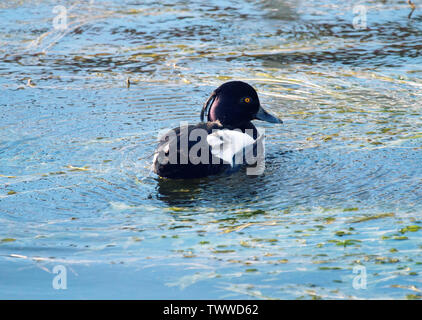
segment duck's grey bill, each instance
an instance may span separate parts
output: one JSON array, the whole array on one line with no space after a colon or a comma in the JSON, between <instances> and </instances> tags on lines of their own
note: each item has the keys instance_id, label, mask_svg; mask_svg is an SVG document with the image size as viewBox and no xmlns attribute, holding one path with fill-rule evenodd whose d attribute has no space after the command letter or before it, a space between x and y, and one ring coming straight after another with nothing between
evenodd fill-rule
<instances>
[{"instance_id":1,"label":"duck's grey bill","mask_svg":"<svg viewBox=\"0 0 422 320\"><path fill-rule=\"evenodd\" d=\"M270 114L261 107L259 107L259 109L255 117L258 120L260 120L272 123L283 123L283 121L281 119L277 118Z\"/></svg>"}]
</instances>

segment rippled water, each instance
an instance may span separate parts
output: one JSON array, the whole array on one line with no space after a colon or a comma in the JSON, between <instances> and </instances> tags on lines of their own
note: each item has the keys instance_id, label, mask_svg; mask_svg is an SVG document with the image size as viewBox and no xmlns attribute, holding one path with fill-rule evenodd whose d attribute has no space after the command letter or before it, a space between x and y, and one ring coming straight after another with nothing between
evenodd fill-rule
<instances>
[{"instance_id":1,"label":"rippled water","mask_svg":"<svg viewBox=\"0 0 422 320\"><path fill-rule=\"evenodd\" d=\"M418 7L409 20L410 6L404 1L239 1L67 1L68 29L53 29L55 1L21 1L0 2L0 185L0 298L198 298L280 298L284 299L339 298L421 298L422 287L421 216L422 208L422 113L420 100L422 95L422 16ZM158 132L179 125L180 121L198 122L202 104L214 88L231 78L247 81L258 90L263 105L286 122L282 127L256 122L266 130L266 170L263 176L249 177L242 171L235 174L191 181L163 181L149 171ZM56 265L64 265L67 271L67 290L55 290L52 284ZM354 29L355 5L364 5L367 11L367 29ZM364 269L367 275L366 289L352 286Z\"/></svg>"}]
</instances>

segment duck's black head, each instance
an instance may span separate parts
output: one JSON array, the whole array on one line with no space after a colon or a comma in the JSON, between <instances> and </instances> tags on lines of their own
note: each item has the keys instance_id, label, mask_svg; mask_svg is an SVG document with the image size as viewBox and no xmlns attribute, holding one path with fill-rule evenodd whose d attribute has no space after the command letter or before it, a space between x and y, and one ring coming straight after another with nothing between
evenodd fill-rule
<instances>
[{"instance_id":1,"label":"duck's black head","mask_svg":"<svg viewBox=\"0 0 422 320\"><path fill-rule=\"evenodd\" d=\"M223 125L228 125L236 127L241 127L246 125L252 120L256 119L274 123L282 123L282 121L266 112L261 106L257 93L254 88L245 82L237 81L231 81L223 84L214 91L205 103L201 113L201 121L203 121L205 113L208 111L207 121L219 121Z\"/></svg>"}]
</instances>

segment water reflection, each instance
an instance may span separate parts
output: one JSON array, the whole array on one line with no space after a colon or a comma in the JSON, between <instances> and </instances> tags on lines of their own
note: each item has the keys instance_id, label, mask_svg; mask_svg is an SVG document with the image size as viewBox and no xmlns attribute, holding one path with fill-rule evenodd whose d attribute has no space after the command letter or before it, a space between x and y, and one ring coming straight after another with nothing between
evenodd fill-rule
<instances>
[{"instance_id":1,"label":"water reflection","mask_svg":"<svg viewBox=\"0 0 422 320\"><path fill-rule=\"evenodd\" d=\"M157 191L159 195L159 199L166 202L169 206L189 206L196 207L200 206L227 207L239 204L247 205L256 202L260 195L265 192L263 178L258 176L247 176L245 168L237 172L230 175L224 174L218 176L200 179L188 180L157 179Z\"/></svg>"}]
</instances>

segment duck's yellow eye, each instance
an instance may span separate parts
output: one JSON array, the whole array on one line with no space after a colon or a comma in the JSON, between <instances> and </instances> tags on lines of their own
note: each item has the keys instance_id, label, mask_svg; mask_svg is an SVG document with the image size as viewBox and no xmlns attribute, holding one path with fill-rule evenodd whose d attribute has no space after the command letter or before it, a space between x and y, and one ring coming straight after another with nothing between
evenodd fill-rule
<instances>
[{"instance_id":1,"label":"duck's yellow eye","mask_svg":"<svg viewBox=\"0 0 422 320\"><path fill-rule=\"evenodd\" d=\"M243 100L247 103L250 103L251 99L250 98L246 98Z\"/></svg>"}]
</instances>

